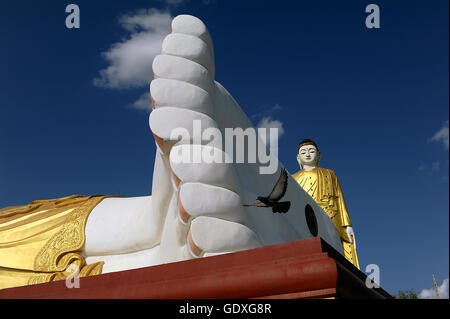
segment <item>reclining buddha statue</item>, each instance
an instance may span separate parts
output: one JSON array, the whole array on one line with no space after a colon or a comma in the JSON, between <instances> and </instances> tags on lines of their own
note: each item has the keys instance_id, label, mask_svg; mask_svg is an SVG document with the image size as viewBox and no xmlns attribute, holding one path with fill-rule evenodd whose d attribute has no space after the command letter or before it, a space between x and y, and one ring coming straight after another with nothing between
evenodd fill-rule
<instances>
[{"instance_id":1,"label":"reclining buddha statue","mask_svg":"<svg viewBox=\"0 0 450 319\"><path fill-rule=\"evenodd\" d=\"M202 133L209 129L224 133L227 128L246 130L254 127L233 97L215 78L214 52L210 34L202 21L190 15L179 15L172 20L172 32L163 40L161 53L153 61L153 79L150 85L150 92L153 109L149 117L149 126L155 140L156 153L154 163L151 196L126 198L114 196L82 196L74 195L62 198L35 201L23 206L7 207L0 210L0 289L59 280L67 278L69 265L77 266L82 277L228 253L319 236L339 252L344 253L339 233L329 216L315 201L286 171L273 155L268 155L275 165L273 170L261 170L264 165L257 161L179 161L175 155L190 152L211 153L218 158L230 158L222 143ZM312 209L317 228L313 232L305 216L305 207ZM281 198L290 205L282 206L288 211L278 212L271 205ZM182 129L190 138L181 138L172 132ZM258 149L267 149L262 139L257 139ZM252 205L258 198L265 201L264 205ZM199 123L204 131L199 133L194 124Z\"/></svg>"}]
</instances>

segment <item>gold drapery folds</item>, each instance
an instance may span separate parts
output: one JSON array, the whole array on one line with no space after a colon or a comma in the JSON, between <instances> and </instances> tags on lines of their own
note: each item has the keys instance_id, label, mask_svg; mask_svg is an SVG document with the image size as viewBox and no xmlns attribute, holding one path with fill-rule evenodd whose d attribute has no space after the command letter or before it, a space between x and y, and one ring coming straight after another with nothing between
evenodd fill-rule
<instances>
[{"instance_id":1,"label":"gold drapery folds","mask_svg":"<svg viewBox=\"0 0 450 319\"><path fill-rule=\"evenodd\" d=\"M24 206L7 207L0 210L0 289L66 279L69 275L73 274L73 269L78 269L80 277L101 274L103 266L103 262L86 265L85 258L80 254L85 242L85 226L89 215L93 208L101 202L106 196L95 195L91 196L72 195L67 197L56 199L34 201ZM74 265L79 268L68 269L69 265Z\"/></svg>"},{"instance_id":2,"label":"gold drapery folds","mask_svg":"<svg viewBox=\"0 0 450 319\"><path fill-rule=\"evenodd\" d=\"M344 252L344 256L359 269L359 264L354 243L350 243L346 229L347 226L351 226L350 220L340 184L334 171L329 169L318 167L311 169L303 169L292 175L292 176L297 182L322 208L328 215L335 226L340 237Z\"/></svg>"}]
</instances>

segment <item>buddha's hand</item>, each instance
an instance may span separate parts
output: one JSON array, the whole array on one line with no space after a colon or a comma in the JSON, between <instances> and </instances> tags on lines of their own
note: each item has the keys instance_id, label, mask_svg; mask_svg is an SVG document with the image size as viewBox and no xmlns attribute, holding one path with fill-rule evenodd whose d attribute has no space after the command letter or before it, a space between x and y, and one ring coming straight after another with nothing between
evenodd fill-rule
<instances>
[{"instance_id":1,"label":"buddha's hand","mask_svg":"<svg viewBox=\"0 0 450 319\"><path fill-rule=\"evenodd\" d=\"M257 196L267 196L277 182L283 169L275 157L264 158L261 153L266 154L266 148L253 134L251 123L233 98L214 78L214 54L211 38L203 22L193 16L181 15L173 19L171 33L164 40L161 54L156 57L153 63L154 79L150 86L153 109L149 121L158 149L156 154L152 193L153 213L159 214L162 232L160 242L161 262L180 260L205 255L237 251L266 245L312 237L305 218L305 207L308 203L314 209L318 227L318 234L333 245L340 245L339 238L329 218L289 175L286 192L279 202L290 201L290 208L286 214L273 213L270 207L246 207L242 205L256 203ZM236 164L239 149L244 143L236 143L228 150L224 146L232 140L225 138L225 144L222 138L226 129L249 129L249 141L244 150L245 162Z\"/></svg>"}]
</instances>

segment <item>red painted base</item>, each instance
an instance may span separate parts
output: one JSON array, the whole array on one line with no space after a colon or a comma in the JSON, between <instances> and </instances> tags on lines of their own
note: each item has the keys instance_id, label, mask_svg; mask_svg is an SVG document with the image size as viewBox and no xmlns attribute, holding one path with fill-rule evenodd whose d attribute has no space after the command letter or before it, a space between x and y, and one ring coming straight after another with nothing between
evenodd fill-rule
<instances>
[{"instance_id":1,"label":"red painted base","mask_svg":"<svg viewBox=\"0 0 450 319\"><path fill-rule=\"evenodd\" d=\"M382 289L367 288L365 284L366 275L360 271L319 237L270 246L240 252L161 265L88 277L80 279L80 288L67 288L63 281L0 290L0 298L131 298L178 299L199 298L324 298L392 298L389 294Z\"/></svg>"}]
</instances>

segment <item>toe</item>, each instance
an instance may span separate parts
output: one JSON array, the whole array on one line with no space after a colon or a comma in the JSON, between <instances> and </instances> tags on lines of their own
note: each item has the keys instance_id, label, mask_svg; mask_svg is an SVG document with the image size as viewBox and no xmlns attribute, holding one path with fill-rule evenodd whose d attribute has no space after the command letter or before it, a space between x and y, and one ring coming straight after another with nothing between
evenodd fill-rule
<instances>
[{"instance_id":1,"label":"toe","mask_svg":"<svg viewBox=\"0 0 450 319\"><path fill-rule=\"evenodd\" d=\"M225 188L199 183L188 182L181 185L179 195L179 200L180 214L182 217L187 215L195 217L204 216L210 216L241 223L246 223L246 215L242 205L241 198L238 194ZM186 222L188 219L182 219Z\"/></svg>"},{"instance_id":2,"label":"toe","mask_svg":"<svg viewBox=\"0 0 450 319\"><path fill-rule=\"evenodd\" d=\"M191 182L196 183L202 183L227 189L239 194L241 194L240 183L234 167L228 159L227 155L221 150L213 146L207 145L201 145L181 144L172 147L169 158L171 167L174 173L185 183ZM205 161L207 154L215 154L215 159L211 161Z\"/></svg>"},{"instance_id":3,"label":"toe","mask_svg":"<svg viewBox=\"0 0 450 319\"><path fill-rule=\"evenodd\" d=\"M203 89L199 87L186 82L168 79L159 78L151 81L150 88L152 103L155 108L168 106L188 109L212 116L213 103L209 93Z\"/></svg>"},{"instance_id":4,"label":"toe","mask_svg":"<svg viewBox=\"0 0 450 319\"><path fill-rule=\"evenodd\" d=\"M173 19L171 27L172 27L172 33L188 34L189 35L195 36L203 40L209 47L211 52L213 53L213 46L212 42L211 37L205 25L201 20L196 17L189 15L179 15Z\"/></svg>"},{"instance_id":5,"label":"toe","mask_svg":"<svg viewBox=\"0 0 450 319\"><path fill-rule=\"evenodd\" d=\"M169 34L164 40L162 46L162 54L172 55L175 56L182 57L200 64L204 67L211 73L214 79L214 61L211 53L207 45L204 41L197 37L191 35L181 34Z\"/></svg>"},{"instance_id":6,"label":"toe","mask_svg":"<svg viewBox=\"0 0 450 319\"><path fill-rule=\"evenodd\" d=\"M204 114L186 109L183 109L171 107L161 107L163 108L158 108L152 111L149 117L149 125L151 130L155 135L164 140L179 141L202 141L202 130L206 128L217 128L217 123L210 117ZM208 138L205 134L204 139Z\"/></svg>"},{"instance_id":7,"label":"toe","mask_svg":"<svg viewBox=\"0 0 450 319\"><path fill-rule=\"evenodd\" d=\"M203 216L194 219L191 224L190 233L191 241L192 241L190 249L208 253L214 253L231 252L256 248L261 246L261 243L256 233L249 228L241 224L216 218Z\"/></svg>"},{"instance_id":8,"label":"toe","mask_svg":"<svg viewBox=\"0 0 450 319\"><path fill-rule=\"evenodd\" d=\"M155 57L152 66L155 80L157 78L161 78L177 80L187 82L200 87L208 92L213 92L214 86L213 78L207 68L196 62L181 57L163 54Z\"/></svg>"}]
</instances>

